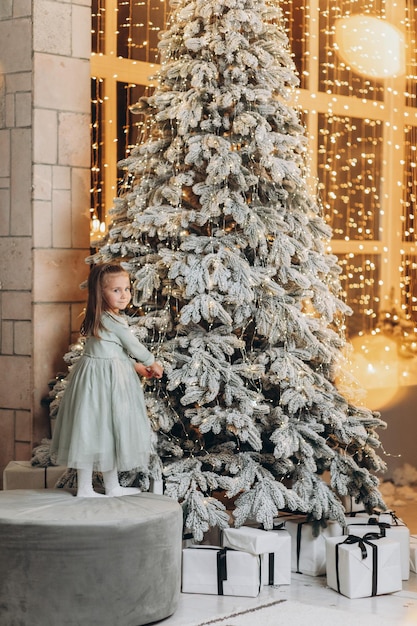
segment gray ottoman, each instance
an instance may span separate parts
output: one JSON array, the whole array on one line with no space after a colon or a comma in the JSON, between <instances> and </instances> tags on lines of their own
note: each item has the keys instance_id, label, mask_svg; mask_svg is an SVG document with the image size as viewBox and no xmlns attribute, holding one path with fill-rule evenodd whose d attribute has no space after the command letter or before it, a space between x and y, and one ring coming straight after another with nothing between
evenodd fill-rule
<instances>
[{"instance_id":1,"label":"gray ottoman","mask_svg":"<svg viewBox=\"0 0 417 626\"><path fill-rule=\"evenodd\" d=\"M181 562L182 511L177 502L167 497L148 493L114 498L78 498L63 490L23 490L0 491L0 625L8 626L139 626L163 619L175 611L180 594Z\"/></svg>"}]
</instances>

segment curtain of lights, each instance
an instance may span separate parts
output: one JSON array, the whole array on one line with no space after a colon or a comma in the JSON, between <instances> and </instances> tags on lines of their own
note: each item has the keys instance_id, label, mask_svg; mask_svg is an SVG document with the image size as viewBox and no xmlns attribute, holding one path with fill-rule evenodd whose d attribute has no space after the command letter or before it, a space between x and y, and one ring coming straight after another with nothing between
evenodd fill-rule
<instances>
[{"instance_id":1,"label":"curtain of lights","mask_svg":"<svg viewBox=\"0 0 417 626\"><path fill-rule=\"evenodd\" d=\"M388 308L396 309L408 320L417 321L417 253L415 220L417 191L417 65L415 33L415 0L283 0L281 4L300 81L299 101L311 140L311 170L314 174L324 213L334 232L332 247L340 259L343 290L354 314L348 321L348 334L352 336L376 328ZM116 39L115 54L132 62L132 78L127 81L116 80L118 159L123 158L145 130L140 116L132 116L129 109L150 87L135 82L135 61L150 63L150 74L154 71L153 64L158 62L157 46L159 33L166 23L169 7L168 0L93 0L92 25L92 53L105 55L107 38ZM103 161L103 147L108 139L101 109L106 106L107 82L114 79L94 76L92 84L92 216L102 223L107 209L103 206L103 186L106 182ZM374 51L386 48L387 33L393 31L404 50L405 67L389 72L386 63L378 70L372 51L351 57L345 39L358 31L358 20L366 29L382 26L386 30L368 32ZM116 13L117 19L107 19ZM106 25L111 23L111 33Z\"/></svg>"},{"instance_id":2,"label":"curtain of lights","mask_svg":"<svg viewBox=\"0 0 417 626\"><path fill-rule=\"evenodd\" d=\"M104 189L106 184L106 172L107 167L105 145L116 140L105 125L103 112L108 102L108 82L116 81L115 91L117 119L112 121L116 123L117 151L114 158L118 161L127 156L133 145L138 142L145 132L143 117L131 113L130 108L141 96L150 94L152 87L135 82L135 62L139 61L149 64L149 74L154 73L154 67L158 62L158 34L164 27L167 17L168 0L92 0L92 51L94 55L106 56L106 49L113 47L118 59L128 60L132 63L131 78L128 82L118 79L117 72L106 78L99 76L92 77L91 122L91 212L92 222L91 235L93 242L105 229L105 217L109 208L106 204ZM116 181L107 182L118 191L124 178L120 175ZM107 22L113 26L113 30L106 26ZM112 45L106 45L110 40Z\"/></svg>"}]
</instances>

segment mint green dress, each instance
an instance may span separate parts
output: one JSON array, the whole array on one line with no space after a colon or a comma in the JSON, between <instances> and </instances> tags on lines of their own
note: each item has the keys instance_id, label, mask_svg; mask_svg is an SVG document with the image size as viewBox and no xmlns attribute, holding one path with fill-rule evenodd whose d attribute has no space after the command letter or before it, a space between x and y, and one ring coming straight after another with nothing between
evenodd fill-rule
<instances>
[{"instance_id":1,"label":"mint green dress","mask_svg":"<svg viewBox=\"0 0 417 626\"><path fill-rule=\"evenodd\" d=\"M150 442L150 424L147 416L142 387L131 357L147 366L154 362L154 355L136 339L123 316L104 313L102 319L104 330L100 331L100 339L93 337L88 338L82 355L74 365L68 377L68 383L59 406L51 447L51 454L56 455L56 462L70 468L108 471L115 468L120 472L135 469L146 469L149 460Z\"/></svg>"}]
</instances>

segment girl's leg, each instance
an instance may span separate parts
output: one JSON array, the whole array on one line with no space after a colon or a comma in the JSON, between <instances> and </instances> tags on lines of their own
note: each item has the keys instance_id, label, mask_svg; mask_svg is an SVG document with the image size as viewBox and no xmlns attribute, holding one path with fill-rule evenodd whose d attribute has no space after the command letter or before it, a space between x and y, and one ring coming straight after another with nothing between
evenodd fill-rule
<instances>
[{"instance_id":1,"label":"girl's leg","mask_svg":"<svg viewBox=\"0 0 417 626\"><path fill-rule=\"evenodd\" d=\"M92 466L88 469L77 469L77 497L100 497L104 495L97 492L93 488L92 482L93 470Z\"/></svg>"},{"instance_id":2,"label":"girl's leg","mask_svg":"<svg viewBox=\"0 0 417 626\"><path fill-rule=\"evenodd\" d=\"M122 487L119 483L118 477L118 473L116 468L111 470L103 473L103 479L105 488L105 492L106 496L114 497L118 496L129 495L133 495L141 492L139 489L135 488Z\"/></svg>"}]
</instances>

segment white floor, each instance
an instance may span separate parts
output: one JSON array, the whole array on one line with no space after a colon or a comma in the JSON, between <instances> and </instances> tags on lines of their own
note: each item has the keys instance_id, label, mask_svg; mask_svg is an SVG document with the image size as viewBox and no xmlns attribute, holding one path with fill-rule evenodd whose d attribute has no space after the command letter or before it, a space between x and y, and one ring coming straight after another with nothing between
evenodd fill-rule
<instances>
[{"instance_id":1,"label":"white floor","mask_svg":"<svg viewBox=\"0 0 417 626\"><path fill-rule=\"evenodd\" d=\"M409 581L403 581L403 590L394 594L362 599L349 599L328 588L326 584L326 577L312 577L300 574L293 574L291 585L278 587L264 587L257 598L234 597L188 594L181 594L179 605L174 615L158 623L158 626L196 626L210 623L224 616L244 610L264 605L277 600L289 600L303 603L307 607L326 607L339 610L341 619L338 624L357 626L359 620L366 620L366 616L377 618L396 626L417 625L417 575L411 572ZM253 612L253 626L262 626L262 622L258 620L256 612ZM300 623L299 615L295 613L293 625L300 626L308 621ZM234 626L233 619L224 620L224 626ZM282 623L279 619L279 610L277 607L277 625ZM321 626L316 623L311 623L311 626Z\"/></svg>"}]
</instances>

